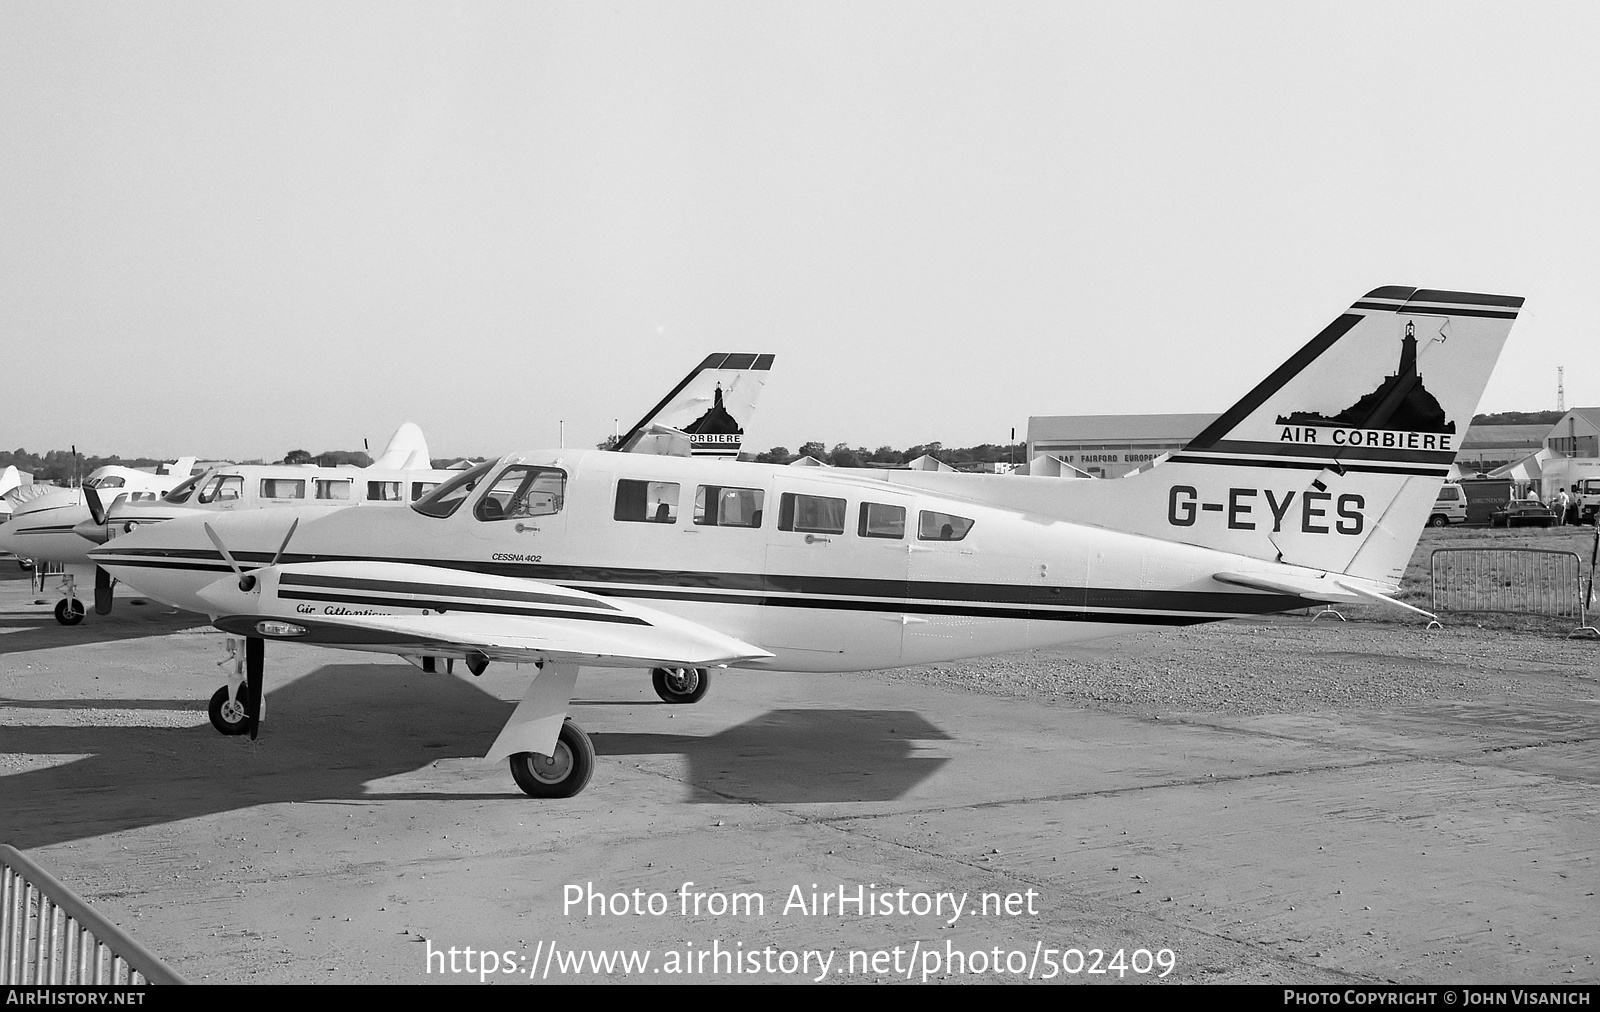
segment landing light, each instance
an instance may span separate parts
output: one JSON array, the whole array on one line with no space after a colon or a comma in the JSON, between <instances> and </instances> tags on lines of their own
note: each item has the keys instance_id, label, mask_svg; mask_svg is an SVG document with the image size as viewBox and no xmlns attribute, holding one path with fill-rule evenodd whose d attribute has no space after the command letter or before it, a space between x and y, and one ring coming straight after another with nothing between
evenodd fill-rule
<instances>
[{"instance_id":1,"label":"landing light","mask_svg":"<svg viewBox=\"0 0 1600 1012\"><path fill-rule=\"evenodd\" d=\"M292 623L276 621L259 621L255 626L256 631L263 636L280 637L291 637L302 636L309 632L306 628Z\"/></svg>"}]
</instances>

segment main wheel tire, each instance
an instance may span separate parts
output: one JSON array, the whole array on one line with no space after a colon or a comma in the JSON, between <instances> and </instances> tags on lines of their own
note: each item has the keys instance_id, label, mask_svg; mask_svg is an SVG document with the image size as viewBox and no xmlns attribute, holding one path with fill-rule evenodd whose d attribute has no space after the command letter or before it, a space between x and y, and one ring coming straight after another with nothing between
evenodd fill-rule
<instances>
[{"instance_id":1,"label":"main wheel tire","mask_svg":"<svg viewBox=\"0 0 1600 1012\"><path fill-rule=\"evenodd\" d=\"M519 788L528 796L541 798L562 798L575 796L585 788L593 775L595 755L592 743L586 733L568 719L563 723L553 755L525 752L512 755L509 760L511 773Z\"/></svg>"},{"instance_id":2,"label":"main wheel tire","mask_svg":"<svg viewBox=\"0 0 1600 1012\"><path fill-rule=\"evenodd\" d=\"M209 706L209 714L212 725L223 735L235 736L249 733L248 718L243 703L232 699L228 686L224 685L211 698Z\"/></svg>"},{"instance_id":3,"label":"main wheel tire","mask_svg":"<svg viewBox=\"0 0 1600 1012\"><path fill-rule=\"evenodd\" d=\"M657 668L652 670L652 684L659 697L665 702L677 704L695 703L705 696L709 688L709 672L703 668Z\"/></svg>"},{"instance_id":4,"label":"main wheel tire","mask_svg":"<svg viewBox=\"0 0 1600 1012\"><path fill-rule=\"evenodd\" d=\"M1446 516L1439 514L1431 517L1428 525L1437 528L1448 527L1449 521Z\"/></svg>"},{"instance_id":5,"label":"main wheel tire","mask_svg":"<svg viewBox=\"0 0 1600 1012\"><path fill-rule=\"evenodd\" d=\"M85 613L85 606L74 598L64 598L57 603L54 612L57 621L61 624L67 626L73 626L78 624L83 620Z\"/></svg>"}]
</instances>

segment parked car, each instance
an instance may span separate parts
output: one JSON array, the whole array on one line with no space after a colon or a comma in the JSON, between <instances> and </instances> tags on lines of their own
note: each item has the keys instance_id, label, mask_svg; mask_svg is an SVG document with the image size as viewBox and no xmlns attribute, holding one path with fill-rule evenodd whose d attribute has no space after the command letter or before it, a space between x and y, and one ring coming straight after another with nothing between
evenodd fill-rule
<instances>
[{"instance_id":1,"label":"parked car","mask_svg":"<svg viewBox=\"0 0 1600 1012\"><path fill-rule=\"evenodd\" d=\"M1445 527L1452 523L1465 523L1468 518L1467 500L1462 488L1454 484L1445 484L1440 489L1429 520L1429 525L1435 527Z\"/></svg>"},{"instance_id":2,"label":"parked car","mask_svg":"<svg viewBox=\"0 0 1600 1012\"><path fill-rule=\"evenodd\" d=\"M1548 527L1556 525L1558 519L1554 510L1538 500L1513 500L1492 512L1489 524L1493 527L1536 526Z\"/></svg>"}]
</instances>

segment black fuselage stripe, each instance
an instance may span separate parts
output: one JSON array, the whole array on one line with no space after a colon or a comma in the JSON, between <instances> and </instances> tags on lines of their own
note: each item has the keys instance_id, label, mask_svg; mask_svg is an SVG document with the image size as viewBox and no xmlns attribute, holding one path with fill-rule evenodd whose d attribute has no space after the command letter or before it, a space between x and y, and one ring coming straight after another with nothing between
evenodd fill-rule
<instances>
[{"instance_id":1,"label":"black fuselage stripe","mask_svg":"<svg viewBox=\"0 0 1600 1012\"><path fill-rule=\"evenodd\" d=\"M365 596L353 594L334 594L322 592L279 591L278 599L312 602L365 605L371 607L393 607L413 609L426 609L441 612L468 612L530 617L568 619L582 621L637 625L650 625L647 621L636 616L621 614L572 613L538 608L523 608L480 603L422 599L406 600Z\"/></svg>"},{"instance_id":2,"label":"black fuselage stripe","mask_svg":"<svg viewBox=\"0 0 1600 1012\"><path fill-rule=\"evenodd\" d=\"M316 574L285 573L280 576L280 586L288 585L381 593L412 594L429 594L444 597L461 597L494 600L505 600L603 610L615 610L614 606L605 602L538 592L482 587L331 576Z\"/></svg>"},{"instance_id":3,"label":"black fuselage stripe","mask_svg":"<svg viewBox=\"0 0 1600 1012\"><path fill-rule=\"evenodd\" d=\"M1078 614L1079 609L1105 608L1124 611L1201 613L1218 617L1276 612L1304 606L1299 598L1238 592L1136 590L1123 588L1041 587L825 577L777 576L568 567L543 564L475 563L411 560L415 564L543 581L607 597L629 597L744 604L770 603L776 606L914 611L921 607L976 610L949 613L990 614L1007 607L1034 617ZM188 565L170 558L106 560L104 564L194 571L197 567L228 573L228 567L209 560L202 549L184 553L204 565ZM307 558L285 560L291 562L376 560ZM442 600L433 606L466 610L462 605ZM268 553L256 553L259 563L271 562Z\"/></svg>"}]
</instances>

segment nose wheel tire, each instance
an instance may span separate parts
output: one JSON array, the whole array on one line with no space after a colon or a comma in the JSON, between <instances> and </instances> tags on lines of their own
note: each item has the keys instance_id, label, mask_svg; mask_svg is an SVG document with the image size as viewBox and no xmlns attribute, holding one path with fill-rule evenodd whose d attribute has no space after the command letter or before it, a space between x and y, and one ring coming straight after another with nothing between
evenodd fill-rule
<instances>
[{"instance_id":1,"label":"nose wheel tire","mask_svg":"<svg viewBox=\"0 0 1600 1012\"><path fill-rule=\"evenodd\" d=\"M652 684L659 697L665 702L677 704L695 703L704 697L709 688L709 672L703 668L657 668L652 670Z\"/></svg>"},{"instance_id":2,"label":"nose wheel tire","mask_svg":"<svg viewBox=\"0 0 1600 1012\"><path fill-rule=\"evenodd\" d=\"M595 759L593 746L587 734L575 724L568 720L563 722L553 754L549 755L527 752L511 755L509 762L511 773L519 788L528 796L541 798L562 798L574 796L586 787L593 774Z\"/></svg>"},{"instance_id":3,"label":"nose wheel tire","mask_svg":"<svg viewBox=\"0 0 1600 1012\"><path fill-rule=\"evenodd\" d=\"M73 598L64 598L55 605L54 613L57 621L61 624L67 626L72 626L81 622L84 617L86 609L81 602Z\"/></svg>"},{"instance_id":4,"label":"nose wheel tire","mask_svg":"<svg viewBox=\"0 0 1600 1012\"><path fill-rule=\"evenodd\" d=\"M212 725L222 734L231 736L248 734L249 726L248 715L242 702L233 699L226 685L217 690L211 699L209 706L209 714Z\"/></svg>"}]
</instances>

